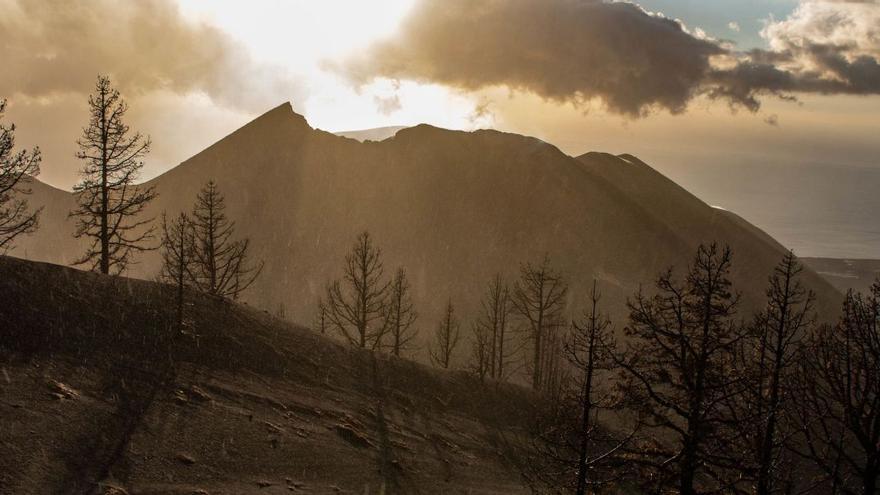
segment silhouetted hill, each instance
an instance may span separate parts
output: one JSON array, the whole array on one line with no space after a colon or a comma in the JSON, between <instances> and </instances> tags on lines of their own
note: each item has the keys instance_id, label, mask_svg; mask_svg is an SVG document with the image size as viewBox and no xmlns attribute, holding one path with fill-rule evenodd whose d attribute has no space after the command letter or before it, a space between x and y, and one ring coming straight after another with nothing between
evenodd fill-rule
<instances>
[{"instance_id":1,"label":"silhouetted hill","mask_svg":"<svg viewBox=\"0 0 880 495\"><path fill-rule=\"evenodd\" d=\"M149 282L95 274L0 256L0 380L0 493L228 494L269 493L526 493L516 470L508 465L505 439L525 424L531 394L517 386L482 384L465 373L439 372L405 360L348 348L303 328L280 322L255 309L189 293L183 331L178 331L173 288Z\"/></svg>"},{"instance_id":2,"label":"silhouetted hill","mask_svg":"<svg viewBox=\"0 0 880 495\"><path fill-rule=\"evenodd\" d=\"M326 283L340 276L343 259L358 232L368 228L383 251L387 274L400 265L408 269L420 318L418 324L426 333L434 328L442 307L450 296L466 321L472 317L487 281L498 271L512 281L521 262L539 260L547 253L572 284L569 299L573 312L580 308L593 277L601 282L611 311L619 317L624 314L624 299L672 264L684 269L699 243L716 241L733 247L735 279L747 306L759 304L769 274L785 249L758 229L733 214L708 206L633 156L592 153L574 159L539 139L490 130L459 132L422 125L400 130L392 137L379 142L360 142L313 129L286 104L270 111L151 182L160 194L148 213L155 215L190 207L199 188L209 179L217 181L227 200L229 216L237 222L239 235L251 237L254 255L267 262L261 278L244 297L250 304L273 311L282 306L293 321L309 322ZM58 232L73 232L65 210L47 205L41 231L22 241L17 255L64 263L79 249ZM830 314L838 309L840 293L810 270L805 281L819 293L819 308ZM158 253L145 254L129 274L151 279L159 270ZM44 196L37 190L31 202L39 205Z\"/></svg>"}]
</instances>

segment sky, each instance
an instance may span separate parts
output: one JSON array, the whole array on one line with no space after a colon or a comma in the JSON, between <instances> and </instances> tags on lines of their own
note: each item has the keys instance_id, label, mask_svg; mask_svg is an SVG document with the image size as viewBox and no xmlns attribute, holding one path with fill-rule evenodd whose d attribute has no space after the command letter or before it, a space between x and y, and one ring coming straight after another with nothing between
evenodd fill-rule
<instances>
[{"instance_id":1,"label":"sky","mask_svg":"<svg viewBox=\"0 0 880 495\"><path fill-rule=\"evenodd\" d=\"M729 170L754 170L755 165L797 173L814 167L877 168L880 143L880 2L871 0L641 0L635 3L594 0L250 0L81 0L1 0L0 95L10 102L3 121L16 123L19 146L40 146L44 156L41 181L69 190L77 180L76 141L87 118L86 101L98 73L110 75L129 104L130 127L152 137L153 147L143 170L144 180L162 173L279 103L289 101L314 127L334 131L423 123L463 130L489 127L536 136L573 155L593 150L636 155L712 201L730 199L725 207L737 206L736 195L713 182Z\"/></svg>"}]
</instances>

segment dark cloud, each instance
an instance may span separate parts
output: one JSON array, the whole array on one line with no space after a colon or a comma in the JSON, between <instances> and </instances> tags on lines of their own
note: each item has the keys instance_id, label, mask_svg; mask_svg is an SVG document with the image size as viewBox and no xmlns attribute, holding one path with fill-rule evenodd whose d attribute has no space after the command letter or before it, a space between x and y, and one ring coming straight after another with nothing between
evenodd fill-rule
<instances>
[{"instance_id":1,"label":"dark cloud","mask_svg":"<svg viewBox=\"0 0 880 495\"><path fill-rule=\"evenodd\" d=\"M580 101L599 96L612 111L638 116L653 106L676 112L683 110L699 84L710 70L710 57L724 52L716 43L692 36L676 21L648 14L634 4L576 0L423 0L405 22L399 37L373 46L364 57L351 61L342 68L349 76L361 82L380 76L436 82L468 90L498 85L529 91L551 100Z\"/></svg>"},{"instance_id":2,"label":"dark cloud","mask_svg":"<svg viewBox=\"0 0 880 495\"><path fill-rule=\"evenodd\" d=\"M764 95L789 98L798 93L847 94L880 94L880 7L876 1L806 0L787 20L769 22L763 33L771 48L743 53L733 47L688 30L677 21L652 14L631 3L596 0L421 0L395 38L373 45L362 55L337 68L359 84L378 76L439 83L468 91L498 86L531 92L547 99L578 104L594 98L601 99L610 111L631 116L641 116L655 109L682 112L693 97L704 94L756 112Z\"/></svg>"},{"instance_id":3,"label":"dark cloud","mask_svg":"<svg viewBox=\"0 0 880 495\"><path fill-rule=\"evenodd\" d=\"M155 90L165 90L179 93L200 92L222 105L249 111L262 110L298 92L298 86L280 70L255 63L241 46L224 33L210 26L191 22L183 18L172 0L139 0L135 2L108 0L0 0L0 30L3 34L0 44L0 59L5 67L0 72L0 94L11 96L18 94L33 97L90 91L97 73L109 74L125 94L134 95Z\"/></svg>"}]
</instances>

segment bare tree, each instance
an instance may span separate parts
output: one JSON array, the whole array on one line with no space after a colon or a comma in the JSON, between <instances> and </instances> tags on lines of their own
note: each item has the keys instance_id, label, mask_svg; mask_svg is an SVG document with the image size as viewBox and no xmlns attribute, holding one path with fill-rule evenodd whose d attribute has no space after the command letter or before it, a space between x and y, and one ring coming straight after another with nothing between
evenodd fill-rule
<instances>
[{"instance_id":1,"label":"bare tree","mask_svg":"<svg viewBox=\"0 0 880 495\"><path fill-rule=\"evenodd\" d=\"M317 310L314 319L313 329L322 335L326 334L329 322L327 307L323 299L319 297L317 304Z\"/></svg>"},{"instance_id":2,"label":"bare tree","mask_svg":"<svg viewBox=\"0 0 880 495\"><path fill-rule=\"evenodd\" d=\"M474 332L485 336L488 343L488 372L491 377L498 379L504 379L508 370L505 366L512 350L507 344L510 337L509 326L509 319L513 310L511 302L509 290L501 275L497 274L491 281L481 302L480 314L475 322Z\"/></svg>"},{"instance_id":3,"label":"bare tree","mask_svg":"<svg viewBox=\"0 0 880 495\"><path fill-rule=\"evenodd\" d=\"M455 350L460 340L460 324L455 314L454 307L451 300L447 303L443 318L436 329L435 335L434 344L430 350L430 356L432 361L435 365L446 369L450 368Z\"/></svg>"},{"instance_id":4,"label":"bare tree","mask_svg":"<svg viewBox=\"0 0 880 495\"><path fill-rule=\"evenodd\" d=\"M203 292L217 296L235 299L255 281L262 271L263 263L249 264L249 239L234 239L235 223L229 220L225 213L225 201L215 182L211 180L199 192L192 212L193 248L192 279L195 286Z\"/></svg>"},{"instance_id":5,"label":"bare tree","mask_svg":"<svg viewBox=\"0 0 880 495\"><path fill-rule=\"evenodd\" d=\"M27 184L31 177L38 175L40 170L41 155L39 148L35 148L31 151L23 150L13 152L15 141L15 125L5 126L0 123L0 253L6 252L11 246L13 241L17 236L33 232L38 226L39 214L42 208L35 211L31 210L24 196L31 192ZM5 99L0 99L0 119L2 119L7 104Z\"/></svg>"},{"instance_id":6,"label":"bare tree","mask_svg":"<svg viewBox=\"0 0 880 495\"><path fill-rule=\"evenodd\" d=\"M492 369L492 359L493 355L492 346L492 336L488 327L474 323L471 328L472 332L470 370L478 376L481 381L485 380L486 376L491 375Z\"/></svg>"},{"instance_id":7,"label":"bare tree","mask_svg":"<svg viewBox=\"0 0 880 495\"><path fill-rule=\"evenodd\" d=\"M766 307L756 315L744 342L740 368L745 370L744 395L733 397L731 403L732 418L743 440L743 450L749 458L743 460L743 471L753 470L754 474L746 474L754 484L756 494L787 493L792 482L791 477L794 470L785 448L797 428L787 420L785 412L788 400L797 400L793 374L799 357L815 322L812 310L815 296L801 284L799 276L803 269L794 254L789 251L775 268L766 291Z\"/></svg>"},{"instance_id":8,"label":"bare tree","mask_svg":"<svg viewBox=\"0 0 880 495\"><path fill-rule=\"evenodd\" d=\"M571 330L565 344L565 358L578 375L567 382L565 393L551 400L546 398L535 421L533 446L536 454L531 460L526 479L534 479L563 493L602 493L602 488L619 478L621 462L618 454L634 433L620 437L599 426L599 411L614 408L619 404L611 388L601 389L599 383L608 379L607 374L616 370L614 359L615 341L610 331L611 321L598 309L601 296L594 281L589 306L581 320L572 322Z\"/></svg>"},{"instance_id":9,"label":"bare tree","mask_svg":"<svg viewBox=\"0 0 880 495\"><path fill-rule=\"evenodd\" d=\"M327 289L326 303L327 315L330 325L350 344L356 347L378 349L387 330L385 316L391 282L384 280L384 271L381 259L381 250L374 246L370 234L365 231L359 235L350 253L346 257L345 271L342 281L334 281Z\"/></svg>"},{"instance_id":10,"label":"bare tree","mask_svg":"<svg viewBox=\"0 0 880 495\"><path fill-rule=\"evenodd\" d=\"M193 262L193 226L188 216L184 213L180 213L173 221L169 222L166 215L162 216L162 253L163 263L160 274L160 280L170 284L174 284L176 288L177 319L178 329L182 328L184 316L185 290L193 278L191 269Z\"/></svg>"},{"instance_id":11,"label":"bare tree","mask_svg":"<svg viewBox=\"0 0 880 495\"><path fill-rule=\"evenodd\" d=\"M828 480L827 492L833 493L870 495L878 493L880 472L880 280L867 297L850 292L845 298L843 319L835 326L826 325L815 335L806 351L798 356L799 368L796 375L801 381L796 409L803 441L796 445L796 453L816 464Z\"/></svg>"},{"instance_id":12,"label":"bare tree","mask_svg":"<svg viewBox=\"0 0 880 495\"><path fill-rule=\"evenodd\" d=\"M730 489L729 470L736 467L736 462L729 459L730 441L724 405L729 398L741 392L742 380L732 365L732 357L744 331L735 319L739 297L732 292L729 277L731 254L729 249L720 250L714 245L700 246L684 283L675 282L671 270L661 275L657 282L657 294L650 297L639 291L634 300L629 302L630 316L625 332L629 338L625 353L614 360L623 368L623 392L629 399L632 410L645 420L644 427L648 433L635 448L628 451L631 460L644 470L643 478L662 490L674 489L684 495L715 490L724 491Z\"/></svg>"},{"instance_id":13,"label":"bare tree","mask_svg":"<svg viewBox=\"0 0 880 495\"><path fill-rule=\"evenodd\" d=\"M74 188L78 204L69 216L77 218L76 238L88 237L93 241L86 252L75 264L91 264L93 269L105 274L122 272L131 261L131 253L152 249L147 243L153 236L152 220L138 217L156 196L154 188L137 186L136 182L143 164L142 159L150 150L150 140L139 133L130 134L130 127L123 122L128 106L106 76L99 76L93 93L89 98L90 117L88 126L83 130L83 135L77 142L79 149L77 157L85 163L80 173L82 179Z\"/></svg>"},{"instance_id":14,"label":"bare tree","mask_svg":"<svg viewBox=\"0 0 880 495\"><path fill-rule=\"evenodd\" d=\"M551 355L545 352L547 346L546 339L562 319L561 314L564 309L567 287L562 277L551 267L549 257L545 256L541 264L536 266L529 263L520 266L520 278L514 286L512 301L514 310L527 324L528 329L527 338L532 347L532 385L535 390L541 389L543 382L546 378L545 368Z\"/></svg>"},{"instance_id":15,"label":"bare tree","mask_svg":"<svg viewBox=\"0 0 880 495\"><path fill-rule=\"evenodd\" d=\"M609 399L596 393L596 376L598 372L615 369L613 358L615 347L614 337L610 332L611 320L599 310L601 295L594 280L590 296L590 305L581 322L573 321L571 337L566 346L566 355L568 360L582 375L580 379L581 385L578 399L581 411L578 450L577 476L575 494L580 495L587 493L588 486L597 488L603 485L603 480L590 477L591 471L609 457L613 450L597 452L595 445L598 427L594 418L598 409L610 405Z\"/></svg>"},{"instance_id":16,"label":"bare tree","mask_svg":"<svg viewBox=\"0 0 880 495\"><path fill-rule=\"evenodd\" d=\"M403 351L409 348L417 335L417 331L413 326L417 318L417 314L414 308L410 293L410 287L404 268L399 268L391 284L389 298L385 315L387 331L391 340L389 346L392 354L399 357Z\"/></svg>"}]
</instances>

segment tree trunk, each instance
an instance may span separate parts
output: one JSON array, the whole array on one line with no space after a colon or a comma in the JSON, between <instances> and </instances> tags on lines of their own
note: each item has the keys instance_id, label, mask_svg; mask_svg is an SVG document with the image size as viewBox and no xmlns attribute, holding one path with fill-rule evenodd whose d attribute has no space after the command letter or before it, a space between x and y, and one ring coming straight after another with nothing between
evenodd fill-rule
<instances>
[{"instance_id":1,"label":"tree trunk","mask_svg":"<svg viewBox=\"0 0 880 495\"><path fill-rule=\"evenodd\" d=\"M877 480L880 475L880 458L874 454L873 458L869 459L867 463L863 478L863 495L876 495L878 492Z\"/></svg>"},{"instance_id":2,"label":"tree trunk","mask_svg":"<svg viewBox=\"0 0 880 495\"><path fill-rule=\"evenodd\" d=\"M590 424L591 404L593 369L593 361L594 357L593 348L595 344L595 318L592 323L594 326L590 341L590 347L588 351L588 360L583 392L582 391L583 408L583 412L581 438L579 453L578 475L576 495L586 495L587 473L587 460L588 440Z\"/></svg>"},{"instance_id":3,"label":"tree trunk","mask_svg":"<svg viewBox=\"0 0 880 495\"><path fill-rule=\"evenodd\" d=\"M106 114L107 106L104 92L102 92L101 97L102 126L101 133L101 154L102 152L101 173L102 178L101 187L100 236L101 251L100 268L100 272L104 274L109 274L110 259L109 246L109 225L108 212L109 208L108 185L108 158L107 154L108 140L108 135Z\"/></svg>"}]
</instances>

